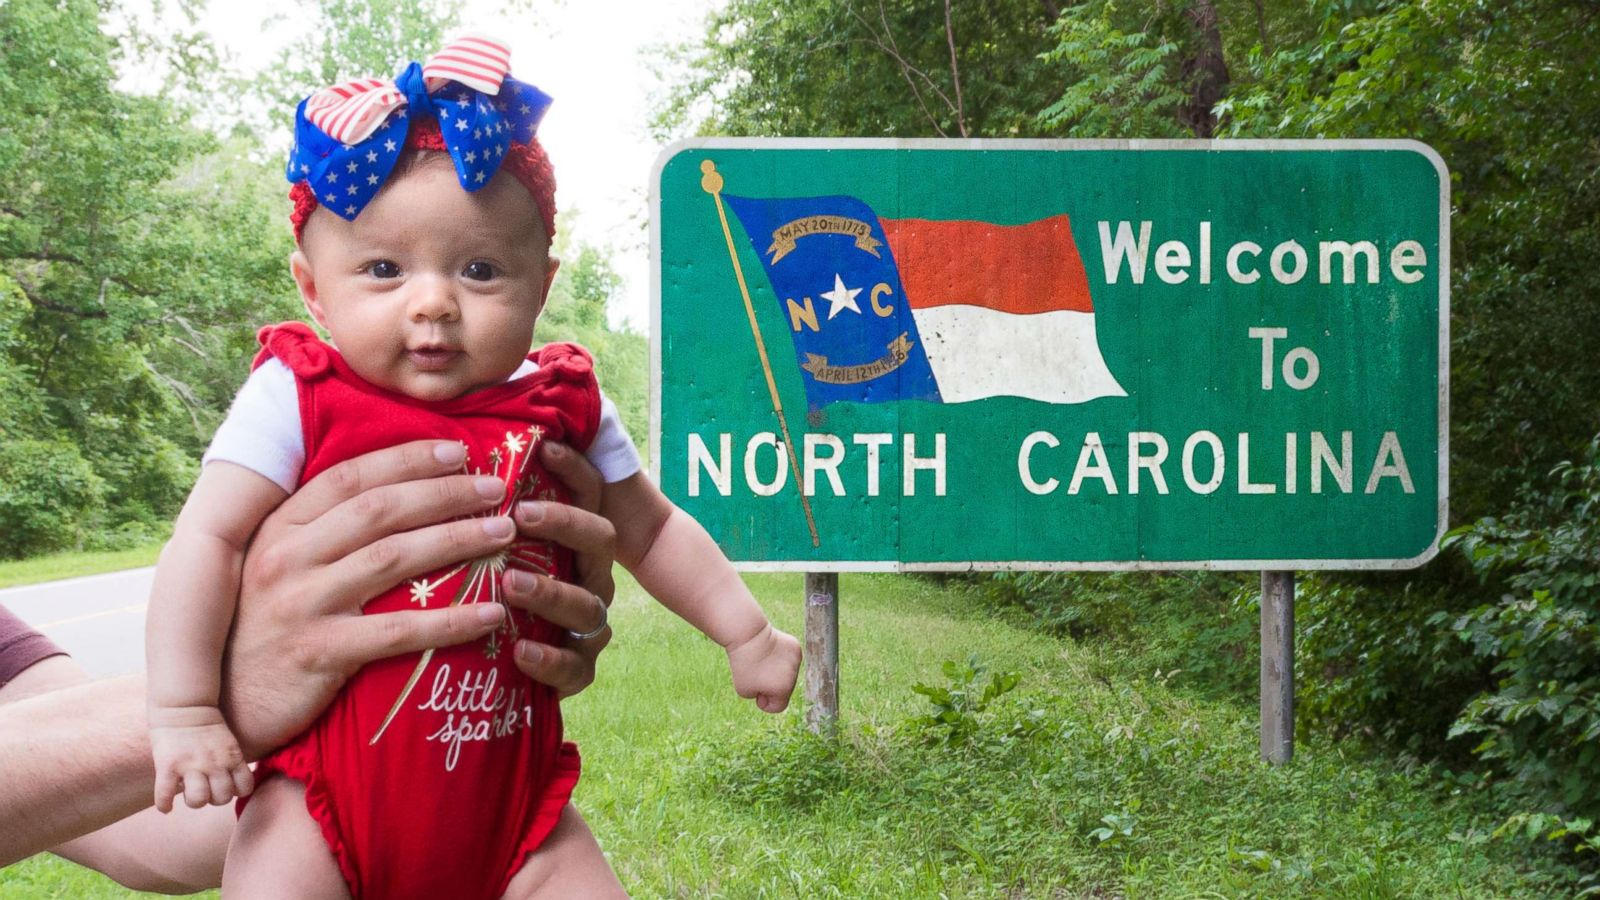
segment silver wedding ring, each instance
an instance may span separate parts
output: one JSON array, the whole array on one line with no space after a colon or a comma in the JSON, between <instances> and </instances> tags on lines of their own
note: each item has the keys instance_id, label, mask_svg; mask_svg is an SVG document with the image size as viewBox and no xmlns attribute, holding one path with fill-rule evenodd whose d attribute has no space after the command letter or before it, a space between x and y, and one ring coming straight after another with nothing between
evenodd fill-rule
<instances>
[{"instance_id":1,"label":"silver wedding ring","mask_svg":"<svg viewBox=\"0 0 1600 900\"><path fill-rule=\"evenodd\" d=\"M608 610L604 603L600 603L602 614L600 623L592 630L587 632L581 633L575 631L569 630L568 633L574 640L587 640L599 636L608 626Z\"/></svg>"}]
</instances>

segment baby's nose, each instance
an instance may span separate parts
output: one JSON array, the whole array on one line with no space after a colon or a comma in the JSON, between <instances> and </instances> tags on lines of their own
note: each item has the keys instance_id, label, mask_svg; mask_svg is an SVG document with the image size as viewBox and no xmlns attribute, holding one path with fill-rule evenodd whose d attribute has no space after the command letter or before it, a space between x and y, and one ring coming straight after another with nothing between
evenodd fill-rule
<instances>
[{"instance_id":1,"label":"baby's nose","mask_svg":"<svg viewBox=\"0 0 1600 900\"><path fill-rule=\"evenodd\" d=\"M408 313L413 321L453 321L459 318L459 306L449 279L434 277L412 278L412 291L408 306Z\"/></svg>"}]
</instances>

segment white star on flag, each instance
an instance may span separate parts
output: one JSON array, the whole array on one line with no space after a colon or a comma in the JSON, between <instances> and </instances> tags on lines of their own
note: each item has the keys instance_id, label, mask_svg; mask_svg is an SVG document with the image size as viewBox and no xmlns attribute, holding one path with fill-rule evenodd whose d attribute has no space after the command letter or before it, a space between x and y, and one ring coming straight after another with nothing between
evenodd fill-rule
<instances>
[{"instance_id":1,"label":"white star on flag","mask_svg":"<svg viewBox=\"0 0 1600 900\"><path fill-rule=\"evenodd\" d=\"M347 164L347 171L350 173L355 173L358 168L357 162L352 161Z\"/></svg>"},{"instance_id":2,"label":"white star on flag","mask_svg":"<svg viewBox=\"0 0 1600 900\"><path fill-rule=\"evenodd\" d=\"M331 193L325 194L326 202L331 203L335 202L337 198L335 194Z\"/></svg>"},{"instance_id":3,"label":"white star on flag","mask_svg":"<svg viewBox=\"0 0 1600 900\"><path fill-rule=\"evenodd\" d=\"M482 171L478 171L475 176L475 181L478 183L482 183L485 179L485 173Z\"/></svg>"},{"instance_id":4,"label":"white star on flag","mask_svg":"<svg viewBox=\"0 0 1600 900\"><path fill-rule=\"evenodd\" d=\"M820 295L823 299L830 301L828 320L834 318L842 309L848 309L860 315L861 311L855 299L862 289L847 289L844 284L840 275L836 273L834 290Z\"/></svg>"},{"instance_id":5,"label":"white star on flag","mask_svg":"<svg viewBox=\"0 0 1600 900\"><path fill-rule=\"evenodd\" d=\"M375 185L379 182L379 178L374 174L369 174L367 181L369 185Z\"/></svg>"},{"instance_id":6,"label":"white star on flag","mask_svg":"<svg viewBox=\"0 0 1600 900\"><path fill-rule=\"evenodd\" d=\"M347 189L347 194L352 196L356 194L358 190L357 186L352 184Z\"/></svg>"},{"instance_id":7,"label":"white star on flag","mask_svg":"<svg viewBox=\"0 0 1600 900\"><path fill-rule=\"evenodd\" d=\"M466 119L456 119L456 125L457 129L461 131L465 131L468 126Z\"/></svg>"},{"instance_id":8,"label":"white star on flag","mask_svg":"<svg viewBox=\"0 0 1600 900\"><path fill-rule=\"evenodd\" d=\"M396 148L396 142L391 139L385 140L385 146L386 152L395 152Z\"/></svg>"},{"instance_id":9,"label":"white star on flag","mask_svg":"<svg viewBox=\"0 0 1600 900\"><path fill-rule=\"evenodd\" d=\"M353 216L356 211L356 207L353 205L347 205L345 208L345 212L347 216Z\"/></svg>"},{"instance_id":10,"label":"white star on flag","mask_svg":"<svg viewBox=\"0 0 1600 900\"><path fill-rule=\"evenodd\" d=\"M466 153L465 158L466 162L470 164L476 162L476 158L477 156L475 152L470 150Z\"/></svg>"},{"instance_id":11,"label":"white star on flag","mask_svg":"<svg viewBox=\"0 0 1600 900\"><path fill-rule=\"evenodd\" d=\"M378 157L376 152L369 150L366 156L366 161L369 163L373 163L377 161Z\"/></svg>"}]
</instances>

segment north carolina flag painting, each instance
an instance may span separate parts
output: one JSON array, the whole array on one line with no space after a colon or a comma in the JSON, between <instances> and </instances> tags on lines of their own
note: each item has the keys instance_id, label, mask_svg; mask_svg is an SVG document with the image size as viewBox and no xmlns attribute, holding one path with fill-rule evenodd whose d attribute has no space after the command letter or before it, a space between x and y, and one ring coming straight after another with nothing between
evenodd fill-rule
<instances>
[{"instance_id":1,"label":"north carolina flag painting","mask_svg":"<svg viewBox=\"0 0 1600 900\"><path fill-rule=\"evenodd\" d=\"M1065 214L1013 226L962 220L880 219L865 202L850 196L756 199L723 194L762 261L793 340L811 408L839 401L876 402L911 399L952 404L1008 395L1062 405L1127 394L1107 367L1098 346L1088 281Z\"/></svg>"}]
</instances>

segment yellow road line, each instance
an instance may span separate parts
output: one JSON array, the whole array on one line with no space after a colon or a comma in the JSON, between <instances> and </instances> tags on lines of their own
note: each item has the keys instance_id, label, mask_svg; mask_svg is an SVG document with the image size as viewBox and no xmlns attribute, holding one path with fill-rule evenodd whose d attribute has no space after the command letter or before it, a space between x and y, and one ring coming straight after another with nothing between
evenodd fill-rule
<instances>
[{"instance_id":1,"label":"yellow road line","mask_svg":"<svg viewBox=\"0 0 1600 900\"><path fill-rule=\"evenodd\" d=\"M48 631L52 628L105 617L127 613L135 613L144 611L148 604L142 603L67 618L45 623L36 627L40 632Z\"/></svg>"}]
</instances>

